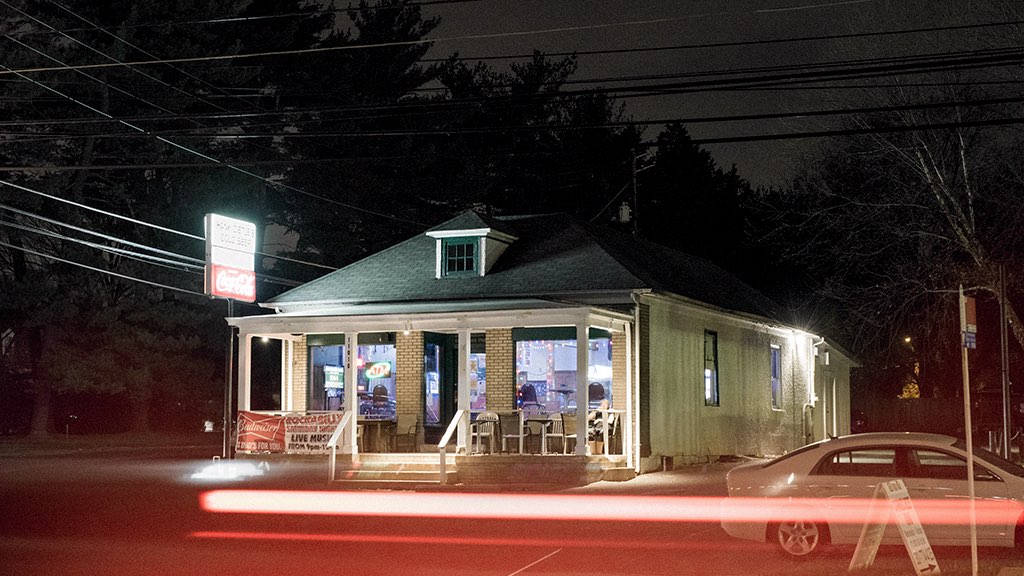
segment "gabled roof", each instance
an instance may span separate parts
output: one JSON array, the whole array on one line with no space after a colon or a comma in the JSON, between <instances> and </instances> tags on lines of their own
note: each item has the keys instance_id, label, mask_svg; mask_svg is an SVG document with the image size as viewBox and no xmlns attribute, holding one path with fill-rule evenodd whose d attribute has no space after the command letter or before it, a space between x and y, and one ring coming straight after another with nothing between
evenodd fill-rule
<instances>
[{"instance_id":1,"label":"gabled roof","mask_svg":"<svg viewBox=\"0 0 1024 576\"><path fill-rule=\"evenodd\" d=\"M730 311L751 314L779 321L778 307L766 297L712 262L619 232L581 223L566 214L486 218L470 211L444 223L430 231L469 229L487 227L517 237L485 276L435 277L435 240L423 233L271 299L265 305L286 310L294 307L365 303L386 303L521 298L543 298L571 301L601 294L625 294L634 289L670 293Z\"/></svg>"}]
</instances>

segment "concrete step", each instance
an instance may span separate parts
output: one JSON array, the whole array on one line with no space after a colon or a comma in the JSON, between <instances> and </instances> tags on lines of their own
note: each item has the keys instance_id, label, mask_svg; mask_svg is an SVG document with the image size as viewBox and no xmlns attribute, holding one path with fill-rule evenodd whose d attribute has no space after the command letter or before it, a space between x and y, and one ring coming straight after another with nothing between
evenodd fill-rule
<instances>
[{"instance_id":1,"label":"concrete step","mask_svg":"<svg viewBox=\"0 0 1024 576\"><path fill-rule=\"evenodd\" d=\"M353 471L350 475L340 471L333 485L341 489L399 489L412 490L419 486L440 485L440 474L436 471L432 472L384 471L379 472ZM446 470L447 484L454 484L458 482L457 472L450 470Z\"/></svg>"},{"instance_id":2,"label":"concrete step","mask_svg":"<svg viewBox=\"0 0 1024 576\"><path fill-rule=\"evenodd\" d=\"M636 477L635 469L631 467L609 467L602 470L602 481L622 482L631 480Z\"/></svg>"},{"instance_id":3,"label":"concrete step","mask_svg":"<svg viewBox=\"0 0 1024 576\"><path fill-rule=\"evenodd\" d=\"M336 479L341 480L351 479L352 480L410 480L428 482L435 481L439 481L440 472L437 470L418 470L414 471L402 470L363 470L339 470L336 474ZM456 475L455 470L446 470L446 474L450 476Z\"/></svg>"}]
</instances>

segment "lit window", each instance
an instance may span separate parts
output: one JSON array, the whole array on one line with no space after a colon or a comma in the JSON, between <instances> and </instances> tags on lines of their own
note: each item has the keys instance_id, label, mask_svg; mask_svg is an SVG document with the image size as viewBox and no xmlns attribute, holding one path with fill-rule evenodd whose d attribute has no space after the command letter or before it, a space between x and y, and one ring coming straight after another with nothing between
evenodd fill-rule
<instances>
[{"instance_id":1,"label":"lit window","mask_svg":"<svg viewBox=\"0 0 1024 576\"><path fill-rule=\"evenodd\" d=\"M719 406L718 358L718 348L717 343L718 337L716 332L706 330L704 334L704 383L705 405L710 406Z\"/></svg>"},{"instance_id":2,"label":"lit window","mask_svg":"<svg viewBox=\"0 0 1024 576\"><path fill-rule=\"evenodd\" d=\"M771 345L770 350L771 405L773 409L781 409L782 395L781 370L781 347L776 345Z\"/></svg>"},{"instance_id":3,"label":"lit window","mask_svg":"<svg viewBox=\"0 0 1024 576\"><path fill-rule=\"evenodd\" d=\"M477 238L447 238L442 241L442 256L441 260L443 276L474 274L478 272L477 259Z\"/></svg>"}]
</instances>

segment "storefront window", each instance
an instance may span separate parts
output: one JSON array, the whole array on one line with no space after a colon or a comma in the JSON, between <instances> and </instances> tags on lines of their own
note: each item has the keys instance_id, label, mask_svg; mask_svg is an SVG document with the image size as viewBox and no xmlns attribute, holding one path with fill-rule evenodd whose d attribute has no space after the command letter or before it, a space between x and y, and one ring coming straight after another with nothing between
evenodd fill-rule
<instances>
[{"instance_id":1,"label":"storefront window","mask_svg":"<svg viewBox=\"0 0 1024 576\"><path fill-rule=\"evenodd\" d=\"M443 346L431 343L426 343L424 349L424 424L428 426L441 424L441 398L440 379L444 364L443 353Z\"/></svg>"},{"instance_id":2,"label":"storefront window","mask_svg":"<svg viewBox=\"0 0 1024 576\"><path fill-rule=\"evenodd\" d=\"M356 376L358 413L361 417L394 420L396 413L395 399L396 379L395 369L396 349L394 343L388 343L388 335L367 334L365 339L382 343L362 343L364 335L360 335L360 344L357 351L357 372ZM309 411L332 410L342 410L344 403L344 387L345 345L337 342L344 341L337 336L325 337L310 337L309 353L311 366L309 407Z\"/></svg>"},{"instance_id":3,"label":"storefront window","mask_svg":"<svg viewBox=\"0 0 1024 576\"><path fill-rule=\"evenodd\" d=\"M527 412L551 413L572 412L577 409L576 388L577 350L575 339L534 339L516 338L516 369L517 373L516 396L517 406ZM604 399L612 406L612 371L611 338L592 332L589 347L589 364L587 373L589 408L596 408ZM543 332L535 330L523 330L522 334L527 337L533 335L544 336ZM556 336L565 329L548 330Z\"/></svg>"},{"instance_id":4,"label":"storefront window","mask_svg":"<svg viewBox=\"0 0 1024 576\"><path fill-rule=\"evenodd\" d=\"M486 399L486 339L484 334L480 333L471 334L469 378L470 382L470 405L472 410L485 410L487 406Z\"/></svg>"}]
</instances>

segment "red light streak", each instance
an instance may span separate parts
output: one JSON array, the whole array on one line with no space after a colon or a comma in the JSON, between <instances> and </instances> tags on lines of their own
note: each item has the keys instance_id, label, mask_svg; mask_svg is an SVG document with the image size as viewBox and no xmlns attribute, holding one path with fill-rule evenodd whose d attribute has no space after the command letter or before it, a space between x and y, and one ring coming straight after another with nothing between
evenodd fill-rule
<instances>
[{"instance_id":1,"label":"red light streak","mask_svg":"<svg viewBox=\"0 0 1024 576\"><path fill-rule=\"evenodd\" d=\"M540 538L421 536L399 536L379 534L344 534L322 533L199 531L189 534L190 538L222 540L252 540L306 542L341 542L387 544L412 544L486 546L499 545L549 548L553 546L609 549L613 548L638 549L677 550L691 548L707 549L707 544L702 542L672 541L645 541L602 539L595 539L590 537L568 538L551 536Z\"/></svg>"},{"instance_id":2,"label":"red light streak","mask_svg":"<svg viewBox=\"0 0 1024 576\"><path fill-rule=\"evenodd\" d=\"M200 494L200 504L205 511L218 513L350 516L455 518L503 518L507 519L672 522L772 522L799 515L800 519L838 523L863 524L867 519L872 499L798 499L584 495L486 494L473 493L353 492L217 490ZM912 503L922 524L966 524L969 520L967 499L917 500ZM978 524L1002 524L1019 517L1024 507L1013 501L977 500L975 504ZM876 506L876 512L889 516L874 521L897 521L888 506Z\"/></svg>"}]
</instances>

